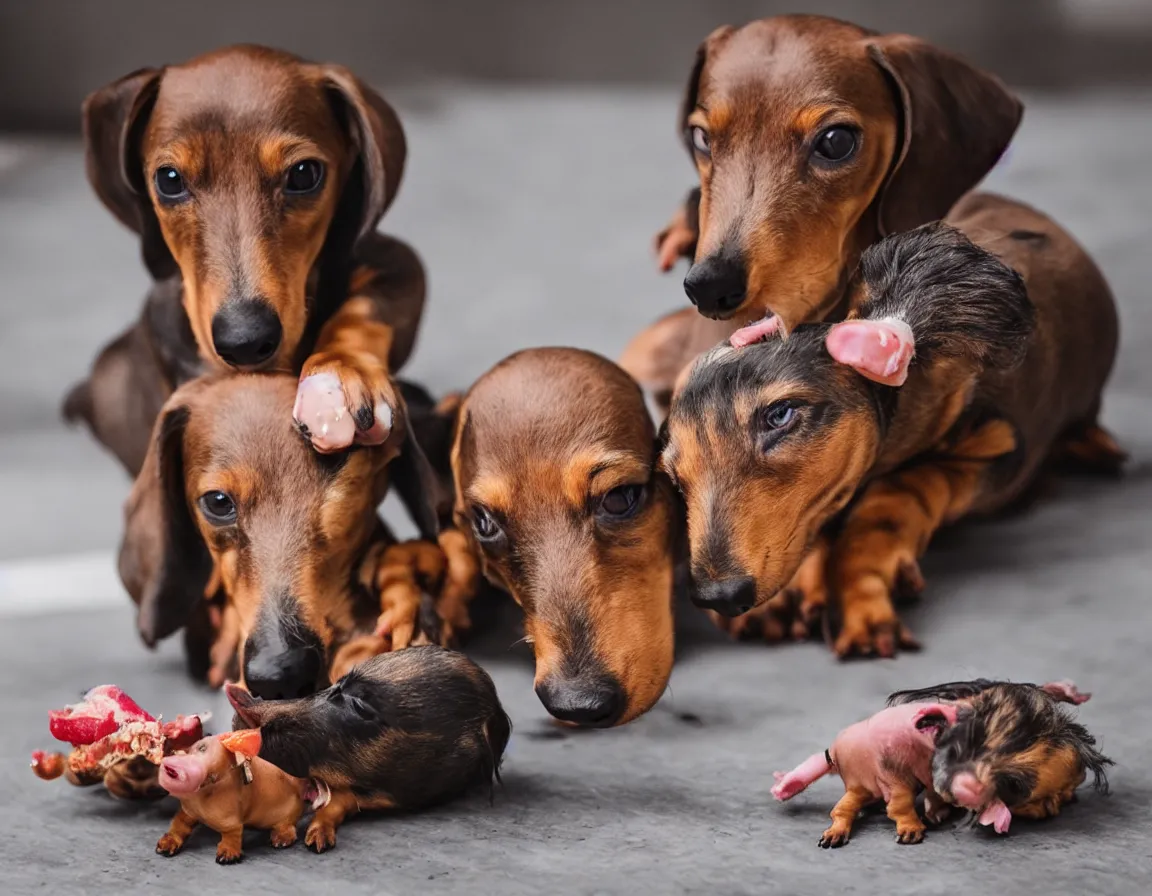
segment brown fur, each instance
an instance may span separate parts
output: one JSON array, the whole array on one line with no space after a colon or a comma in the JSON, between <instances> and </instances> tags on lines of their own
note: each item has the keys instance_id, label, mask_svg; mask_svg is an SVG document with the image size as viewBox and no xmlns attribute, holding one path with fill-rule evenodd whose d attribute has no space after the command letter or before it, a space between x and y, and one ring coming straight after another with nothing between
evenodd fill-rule
<instances>
[{"instance_id":1,"label":"brown fur","mask_svg":"<svg viewBox=\"0 0 1152 896\"><path fill-rule=\"evenodd\" d=\"M406 151L403 132L391 107L341 66L311 64L289 54L251 45L218 50L181 65L136 71L90 95L83 106L89 180L100 198L119 220L140 236L144 261L156 281L140 321L101 352L90 378L72 391L65 410L69 419L82 419L133 475L140 469L154 415L171 391L203 370L228 366L217 352L212 321L253 300L272 311L282 331L275 353L257 366L307 375L330 371L339 375L352 411L391 399L389 373L398 369L411 352L424 301L424 272L411 248L374 230L399 187ZM320 161L326 168L318 191L292 197L283 193L287 169L304 160ZM191 195L186 201L164 201L152 179L162 165L178 170Z\"/></svg>"},{"instance_id":2,"label":"brown fur","mask_svg":"<svg viewBox=\"0 0 1152 896\"><path fill-rule=\"evenodd\" d=\"M722 254L741 259L747 276L745 300L723 320L706 320L689 308L672 313L638 335L625 351L620 363L666 407L677 376L692 359L746 322L775 311L787 331L806 321L841 318L849 309L848 282L862 251L885 234L902 231L941 217L992 168L1015 131L1023 108L998 80L945 51L905 34L882 35L835 19L803 15L771 18L715 31L700 45L677 124L701 181L661 238L661 266L670 267L679 251L699 263ZM814 141L831 125L850 127L860 134L858 150L848 163L830 167L810 162ZM995 199L998 231L1015 229L1028 211L1007 200ZM710 156L693 150L692 127L703 126L711 141Z\"/></svg>"},{"instance_id":3,"label":"brown fur","mask_svg":"<svg viewBox=\"0 0 1152 896\"><path fill-rule=\"evenodd\" d=\"M1028 232L987 236L990 254L940 224L890 238L867 251L861 278L859 315L870 320L905 316L915 333L917 348L907 383L898 389L870 383L849 366L834 362L823 347L828 325L801 327L788 338L742 349L719 347L698 361L674 401L663 460L685 497L696 589L711 581L756 580L755 604L764 605L789 583L821 531L836 519L828 577L838 610L833 643L838 653L892 653L915 642L900 626L891 599L899 590L918 592L923 585L917 563L937 528L962 516L998 510L1021 495L1053 453L1064 455L1064 441L1096 433L1101 394L1115 355L1117 328L1114 306L1105 283L1081 249L1047 219L1030 211ZM781 399L797 405L798 434L762 450L761 413ZM979 233L986 204L976 198L961 205L972 230ZM1113 469L1119 460L1113 454L1103 467ZM845 517L836 518L856 494ZM1094 444L1110 444L1105 433Z\"/></svg>"},{"instance_id":4,"label":"brown fur","mask_svg":"<svg viewBox=\"0 0 1152 896\"><path fill-rule=\"evenodd\" d=\"M180 798L181 807L172 821L169 830L157 843L156 852L169 858L180 851L197 824L202 824L221 835L216 854L217 864L232 864L242 860L242 840L245 826L271 831L271 844L277 848L287 848L296 842L296 824L304 813L304 782L288 775L259 757L250 758L251 781L245 785L241 767L236 764L234 755L223 746L219 736L205 738L190 748L189 753L204 753L208 758L210 778L194 793Z\"/></svg>"},{"instance_id":5,"label":"brown fur","mask_svg":"<svg viewBox=\"0 0 1152 896\"><path fill-rule=\"evenodd\" d=\"M141 474L127 502L125 538L121 548L120 571L126 587L139 605L139 629L147 644L167 635L218 593L209 680L218 686L258 632L290 632L290 639L330 660L337 648L357 633L379 629L378 649L396 649L424 639L440 640L433 597L444 578L445 561L435 542L435 509L426 507L424 541L395 545L375 512L394 475L425 481L427 495L433 493L433 473L411 433L405 406L401 401L391 437L382 447L355 450L342 457L324 458L314 453L293 426L289 413L295 390L295 378L285 375L240 374L196 379L176 392L165 406ZM218 492L228 495L236 509L235 523L215 525L200 507L200 497Z\"/></svg>"},{"instance_id":6,"label":"brown fur","mask_svg":"<svg viewBox=\"0 0 1152 896\"><path fill-rule=\"evenodd\" d=\"M655 432L638 387L611 362L583 350L551 348L524 351L507 358L477 381L460 407L452 460L456 496L455 520L476 544L485 577L510 593L525 611L525 633L535 652L537 690L546 706L564 716L551 695L560 690L577 703L598 686L618 691L618 704L585 724L621 724L647 711L662 694L670 673L673 653L671 602L675 503L670 487L656 464ZM642 495L633 516L615 522L602 516L601 502L612 490L635 485ZM497 521L500 537L485 540L477 527L480 513Z\"/></svg>"}]
</instances>

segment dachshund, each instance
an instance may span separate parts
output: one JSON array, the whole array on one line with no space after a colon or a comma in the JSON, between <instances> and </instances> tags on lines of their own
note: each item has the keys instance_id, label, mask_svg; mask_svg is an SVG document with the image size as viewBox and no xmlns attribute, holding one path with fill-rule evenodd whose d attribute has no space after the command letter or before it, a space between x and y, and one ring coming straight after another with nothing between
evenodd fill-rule
<instances>
[{"instance_id":1,"label":"dachshund","mask_svg":"<svg viewBox=\"0 0 1152 896\"><path fill-rule=\"evenodd\" d=\"M458 408L450 461L454 484L454 523L475 545L485 579L511 595L524 610L526 640L532 645L536 660L535 690L544 707L557 719L578 726L605 727L626 723L650 709L665 691L673 661L673 572L681 533L679 504L658 462L656 433L639 388L616 364L590 352L567 348L536 348L511 355L481 377L466 394Z\"/></svg>"},{"instance_id":2,"label":"dachshund","mask_svg":"<svg viewBox=\"0 0 1152 896\"><path fill-rule=\"evenodd\" d=\"M306 831L305 843L320 853L336 846L336 830L346 817L366 809L412 811L444 803L478 785L491 787L511 734L511 724L488 673L462 654L426 645L375 657L359 664L324 691L298 699L273 701L256 699L245 689L229 683L224 689L235 711L234 727L260 729L260 758L299 778L318 779L330 792L330 799L317 812Z\"/></svg>"},{"instance_id":3,"label":"dachshund","mask_svg":"<svg viewBox=\"0 0 1152 896\"><path fill-rule=\"evenodd\" d=\"M892 596L923 589L918 560L937 529L964 516L1003 509L1024 493L1050 457L1071 454L1110 469L1123 455L1097 422L1102 393L1116 354L1118 331L1115 305L1098 270L1062 230L1034 211L1024 229L1002 234L999 202L973 195L963 204L977 242L941 222L888 238L865 251L853 290L855 311L846 322L802 325L738 349L724 343L697 359L673 399L662 462L685 497L695 603L725 616L776 614L821 540L828 546L815 552L840 620L827 620L837 654L891 654L915 642L896 616Z\"/></svg>"},{"instance_id":4,"label":"dachshund","mask_svg":"<svg viewBox=\"0 0 1152 896\"><path fill-rule=\"evenodd\" d=\"M381 446L362 446L335 455L315 452L290 419L297 383L291 374L205 374L179 388L162 408L144 464L126 503L126 527L119 558L120 578L138 606L138 629L149 646L178 629L197 609L208 605L216 622L190 652L189 662L216 686L238 673L256 695L271 698L301 696L339 677L354 663L382 650L444 640L435 597L460 562L472 579L478 574L465 539L449 532L437 546L437 507L429 497L436 493L435 475L413 432L406 401L399 399L389 438ZM390 483L409 492L410 502L423 510L415 519L423 541L397 544L376 513Z\"/></svg>"},{"instance_id":5,"label":"dachshund","mask_svg":"<svg viewBox=\"0 0 1152 896\"><path fill-rule=\"evenodd\" d=\"M699 186L657 240L660 266L667 271L681 254L693 261L683 286L694 307L670 314L639 334L626 349L620 361L665 412L677 377L695 357L746 323L774 312L785 334L803 322L843 319L849 309L848 282L865 248L885 236L946 217L963 230L969 225L954 204L996 164L1018 127L1023 105L994 77L924 41L902 34L882 35L851 24L820 16L790 15L755 21L741 28L719 27L699 47L678 118L678 130L699 177ZM1009 200L986 198L987 212L1004 233L1019 228L1032 212Z\"/></svg>"},{"instance_id":6,"label":"dachshund","mask_svg":"<svg viewBox=\"0 0 1152 896\"><path fill-rule=\"evenodd\" d=\"M375 230L399 188L406 155L405 135L392 107L342 66L311 64L287 53L256 46L236 46L212 52L180 65L137 70L89 95L83 106L87 174L98 197L119 221L140 237L143 260L154 281L138 321L99 353L89 378L72 389L63 406L66 419L83 421L134 477L143 465L153 421L171 392L200 373L215 369L292 371L301 377L293 412L320 452L386 442L398 402L390 376L411 354L425 299L425 273L410 247Z\"/></svg>"}]
</instances>

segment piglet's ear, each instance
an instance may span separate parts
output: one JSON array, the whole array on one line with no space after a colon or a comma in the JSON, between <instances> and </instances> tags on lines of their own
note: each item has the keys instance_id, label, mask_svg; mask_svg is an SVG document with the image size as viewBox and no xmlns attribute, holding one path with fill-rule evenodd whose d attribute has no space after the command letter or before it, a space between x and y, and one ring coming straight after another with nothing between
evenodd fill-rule
<instances>
[{"instance_id":1,"label":"piglet's ear","mask_svg":"<svg viewBox=\"0 0 1152 896\"><path fill-rule=\"evenodd\" d=\"M220 740L225 749L236 755L238 763L258 756L262 742L262 737L259 729L244 729L220 735Z\"/></svg>"},{"instance_id":2,"label":"piglet's ear","mask_svg":"<svg viewBox=\"0 0 1152 896\"><path fill-rule=\"evenodd\" d=\"M915 353L915 342L912 330L904 321L894 318L875 320L851 320L834 325L826 337L826 348L836 361L852 367L865 377L881 384L896 387L903 385L907 378L909 365Z\"/></svg>"},{"instance_id":3,"label":"piglet's ear","mask_svg":"<svg viewBox=\"0 0 1152 896\"><path fill-rule=\"evenodd\" d=\"M921 730L931 728L944 728L955 724L957 716L956 706L952 704L930 704L920 708L913 717L913 723L916 729Z\"/></svg>"}]
</instances>

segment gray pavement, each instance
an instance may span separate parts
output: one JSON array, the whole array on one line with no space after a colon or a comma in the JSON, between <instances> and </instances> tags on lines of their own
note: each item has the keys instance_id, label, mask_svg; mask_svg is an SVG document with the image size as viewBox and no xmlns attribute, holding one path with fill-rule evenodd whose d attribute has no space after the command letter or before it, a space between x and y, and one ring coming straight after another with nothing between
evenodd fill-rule
<instances>
[{"instance_id":1,"label":"gray pavement","mask_svg":"<svg viewBox=\"0 0 1152 896\"><path fill-rule=\"evenodd\" d=\"M6 893L148 890L174 894L207 892L730 893L1145 893L1152 868L1152 775L1146 762L1152 729L1145 682L1152 646L1147 600L1152 562L1152 356L1141 343L1152 334L1148 279L1152 185L1145 156L1152 139L1152 93L1030 97L1022 132L988 186L1034 203L1068 226L1099 259L1122 305L1123 347L1104 417L1135 458L1129 476L1119 483L1069 482L1025 515L946 532L925 562L929 593L907 618L928 649L892 662L836 664L821 646L730 645L685 609L677 668L668 695L649 716L622 730L558 736L532 693L530 660L508 646L518 637L512 612L473 649L492 673L516 724L502 790L421 816L357 819L347 825L335 853L273 852L256 839L243 866L217 868L207 835L179 859L162 859L151 852L171 805L135 810L94 793L36 780L25 767L29 750L49 745L44 713L97 682L114 682L166 715L224 705L183 678L175 642L149 654L136 642L110 566L128 482L85 434L66 430L56 416L60 398L100 345L133 318L147 284L132 240L97 203L84 181L79 145L69 140L0 139L0 434L0 680L7 685L0 700L0 890ZM615 356L637 329L683 301L677 277L655 274L649 240L690 183L690 168L672 134L677 96L665 90L504 90L459 87L399 97L412 151L405 185L385 227L416 245L431 272L431 303L410 375L437 391L461 387L511 350L530 345L571 343ZM958 826L932 833L921 847L897 847L886 818L866 820L848 848L829 854L814 846L837 791L830 780L784 807L769 797L772 770L793 765L878 704L889 690L978 674L1033 680L1070 677L1096 695L1080 714L1117 762L1111 798L1088 793L1053 823L1017 823L1006 839ZM90 608L55 600L81 555L107 573L91 577ZM44 606L38 613L36 587L13 575L14 563L43 577Z\"/></svg>"}]
</instances>

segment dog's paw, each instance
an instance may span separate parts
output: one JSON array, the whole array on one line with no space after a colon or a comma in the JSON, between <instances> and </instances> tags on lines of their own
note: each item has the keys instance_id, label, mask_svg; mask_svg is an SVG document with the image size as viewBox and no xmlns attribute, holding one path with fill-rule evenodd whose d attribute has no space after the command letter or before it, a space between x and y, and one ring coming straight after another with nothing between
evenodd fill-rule
<instances>
[{"instance_id":1,"label":"dog's paw","mask_svg":"<svg viewBox=\"0 0 1152 896\"><path fill-rule=\"evenodd\" d=\"M156 847L156 852L161 855L168 857L173 857L182 849L183 841L171 834L167 833L158 840Z\"/></svg>"},{"instance_id":2,"label":"dog's paw","mask_svg":"<svg viewBox=\"0 0 1152 896\"><path fill-rule=\"evenodd\" d=\"M337 842L336 827L330 823L315 818L308 828L305 837L305 843L307 847L317 854L325 852L335 847Z\"/></svg>"},{"instance_id":3,"label":"dog's paw","mask_svg":"<svg viewBox=\"0 0 1152 896\"><path fill-rule=\"evenodd\" d=\"M386 368L373 360L366 363L330 353L313 356L305 365L299 384L293 414L295 422L317 451L328 453L344 450L353 444L376 445L383 443L390 434L398 401Z\"/></svg>"},{"instance_id":4,"label":"dog's paw","mask_svg":"<svg viewBox=\"0 0 1152 896\"><path fill-rule=\"evenodd\" d=\"M846 595L841 612L841 629L833 645L837 656L894 657L899 649L914 650L919 648L920 644L899 619L888 596L850 599Z\"/></svg>"}]
</instances>

